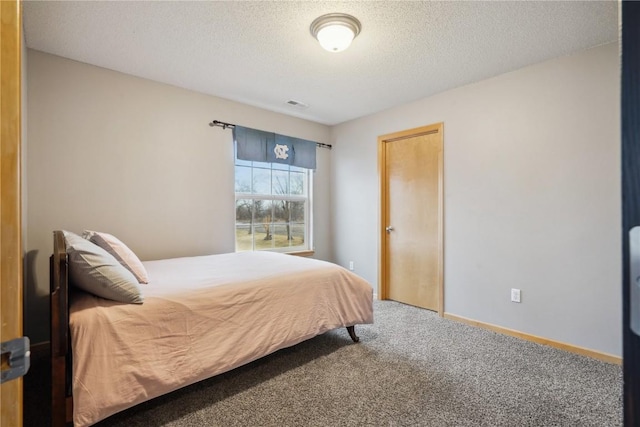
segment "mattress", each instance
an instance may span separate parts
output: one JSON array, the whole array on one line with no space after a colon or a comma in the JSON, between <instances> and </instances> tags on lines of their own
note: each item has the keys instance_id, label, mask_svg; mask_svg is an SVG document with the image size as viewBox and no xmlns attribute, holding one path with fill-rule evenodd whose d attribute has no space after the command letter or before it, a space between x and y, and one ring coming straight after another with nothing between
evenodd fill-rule
<instances>
[{"instance_id":1,"label":"mattress","mask_svg":"<svg viewBox=\"0 0 640 427\"><path fill-rule=\"evenodd\" d=\"M85 293L75 292L70 303L70 328L73 358L73 373L74 425L79 426L91 425L113 414L142 402L250 362L271 353L336 328L373 322L372 287L364 279L332 263L271 252L245 252L239 253L173 259L143 262L150 278L149 284L142 285L144 304L125 304L96 297Z\"/></svg>"}]
</instances>

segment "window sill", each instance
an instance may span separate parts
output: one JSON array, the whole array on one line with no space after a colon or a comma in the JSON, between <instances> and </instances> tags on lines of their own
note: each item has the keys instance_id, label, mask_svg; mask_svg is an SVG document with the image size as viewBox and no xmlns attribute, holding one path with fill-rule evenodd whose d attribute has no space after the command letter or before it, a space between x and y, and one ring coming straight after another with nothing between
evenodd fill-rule
<instances>
[{"instance_id":1,"label":"window sill","mask_svg":"<svg viewBox=\"0 0 640 427\"><path fill-rule=\"evenodd\" d=\"M314 255L314 250L306 250L304 251L286 252L286 254L296 256L309 257Z\"/></svg>"}]
</instances>

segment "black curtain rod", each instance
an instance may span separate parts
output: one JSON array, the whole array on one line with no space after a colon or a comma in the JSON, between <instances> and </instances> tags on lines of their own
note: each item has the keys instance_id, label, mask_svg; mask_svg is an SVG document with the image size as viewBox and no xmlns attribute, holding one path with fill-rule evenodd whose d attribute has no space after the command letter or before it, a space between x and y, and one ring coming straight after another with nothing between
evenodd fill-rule
<instances>
[{"instance_id":1,"label":"black curtain rod","mask_svg":"<svg viewBox=\"0 0 640 427\"><path fill-rule=\"evenodd\" d=\"M235 128L235 124L228 123L216 120L211 121L208 126L215 127L213 126L221 127L224 129L231 128ZM332 145L316 142L317 147L323 148L332 149Z\"/></svg>"}]
</instances>

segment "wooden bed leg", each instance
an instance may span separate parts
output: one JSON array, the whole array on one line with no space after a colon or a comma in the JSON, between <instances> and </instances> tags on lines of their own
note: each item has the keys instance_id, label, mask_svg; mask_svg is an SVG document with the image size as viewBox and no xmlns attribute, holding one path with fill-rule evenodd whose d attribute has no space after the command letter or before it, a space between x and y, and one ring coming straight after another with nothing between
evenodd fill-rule
<instances>
[{"instance_id":1,"label":"wooden bed leg","mask_svg":"<svg viewBox=\"0 0 640 427\"><path fill-rule=\"evenodd\" d=\"M355 333L355 327L353 326L348 326L346 328L353 342L355 343L359 342L359 338Z\"/></svg>"}]
</instances>

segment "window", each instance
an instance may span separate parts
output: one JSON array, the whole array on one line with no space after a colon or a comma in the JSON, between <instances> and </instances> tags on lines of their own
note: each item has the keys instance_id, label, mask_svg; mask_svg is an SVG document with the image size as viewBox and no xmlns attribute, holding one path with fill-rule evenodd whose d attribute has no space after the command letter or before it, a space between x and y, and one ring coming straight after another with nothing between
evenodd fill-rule
<instances>
[{"instance_id":1,"label":"window","mask_svg":"<svg viewBox=\"0 0 640 427\"><path fill-rule=\"evenodd\" d=\"M239 160L235 159L235 185L236 217L235 226L236 252L256 250L268 250L284 252L311 250L311 206L312 170L281 164Z\"/></svg>"}]
</instances>

